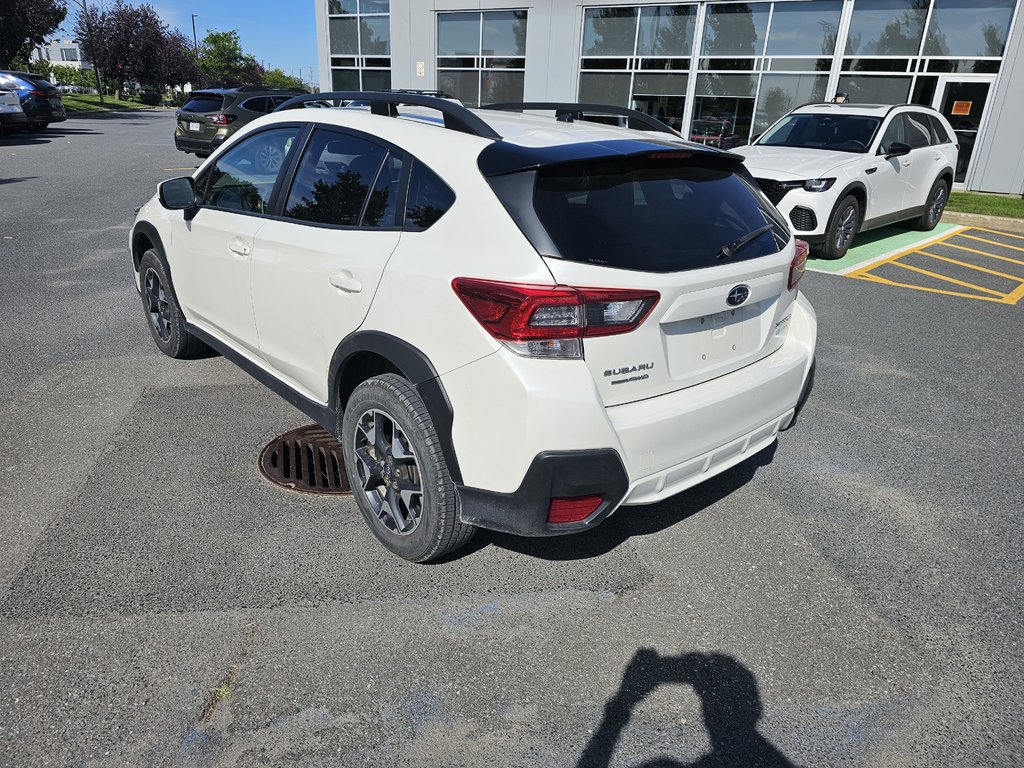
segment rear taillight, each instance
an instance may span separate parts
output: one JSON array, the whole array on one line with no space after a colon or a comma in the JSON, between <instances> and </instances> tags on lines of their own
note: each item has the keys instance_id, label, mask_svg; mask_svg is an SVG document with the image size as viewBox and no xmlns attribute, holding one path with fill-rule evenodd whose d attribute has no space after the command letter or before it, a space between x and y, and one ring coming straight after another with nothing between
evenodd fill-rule
<instances>
[{"instance_id":1,"label":"rear taillight","mask_svg":"<svg viewBox=\"0 0 1024 768\"><path fill-rule=\"evenodd\" d=\"M809 252L809 246L807 242L799 239L795 239L796 252L790 266L788 281L788 289L791 291L795 289L802 278L806 270L806 264Z\"/></svg>"},{"instance_id":2,"label":"rear taillight","mask_svg":"<svg viewBox=\"0 0 1024 768\"><path fill-rule=\"evenodd\" d=\"M220 113L218 114L208 115L214 125L224 126L230 124L235 121L238 116Z\"/></svg>"},{"instance_id":3,"label":"rear taillight","mask_svg":"<svg viewBox=\"0 0 1024 768\"><path fill-rule=\"evenodd\" d=\"M40 97L43 97L47 95L45 91L41 90L28 90L29 95Z\"/></svg>"},{"instance_id":4,"label":"rear taillight","mask_svg":"<svg viewBox=\"0 0 1024 768\"><path fill-rule=\"evenodd\" d=\"M608 336L632 331L644 321L660 298L658 292L627 289L606 289L514 284L467 278L457 278L452 281L453 289L473 316L491 335L517 354L530 357L553 358L581 358L583 354L582 339L586 337Z\"/></svg>"},{"instance_id":5,"label":"rear taillight","mask_svg":"<svg viewBox=\"0 0 1024 768\"><path fill-rule=\"evenodd\" d=\"M602 502L602 495L589 495L580 497L562 498L553 498L550 502L548 516L548 522L554 524L570 523L583 521L593 513Z\"/></svg>"}]
</instances>

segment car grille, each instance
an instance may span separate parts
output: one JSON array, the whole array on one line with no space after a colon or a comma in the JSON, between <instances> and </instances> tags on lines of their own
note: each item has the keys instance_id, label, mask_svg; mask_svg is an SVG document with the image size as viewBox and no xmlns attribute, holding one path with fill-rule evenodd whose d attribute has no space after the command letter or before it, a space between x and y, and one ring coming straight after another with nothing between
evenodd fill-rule
<instances>
[{"instance_id":1,"label":"car grille","mask_svg":"<svg viewBox=\"0 0 1024 768\"><path fill-rule=\"evenodd\" d=\"M792 209L790 213L790 220L795 229L802 231L813 231L817 226L816 216L812 210L808 208L797 206Z\"/></svg>"},{"instance_id":2,"label":"car grille","mask_svg":"<svg viewBox=\"0 0 1024 768\"><path fill-rule=\"evenodd\" d=\"M791 188L786 184L779 181L768 179L755 179L755 180L765 195L773 205L777 205L789 190Z\"/></svg>"}]
</instances>

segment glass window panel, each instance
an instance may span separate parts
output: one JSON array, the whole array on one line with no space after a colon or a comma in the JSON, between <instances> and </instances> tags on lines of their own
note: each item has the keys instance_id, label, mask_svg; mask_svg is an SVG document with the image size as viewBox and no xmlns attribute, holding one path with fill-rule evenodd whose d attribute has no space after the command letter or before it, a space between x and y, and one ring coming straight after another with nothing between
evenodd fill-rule
<instances>
[{"instance_id":1,"label":"glass window panel","mask_svg":"<svg viewBox=\"0 0 1024 768\"><path fill-rule=\"evenodd\" d=\"M390 70L362 70L363 90L389 90L391 87L391 74Z\"/></svg>"},{"instance_id":2,"label":"glass window panel","mask_svg":"<svg viewBox=\"0 0 1024 768\"><path fill-rule=\"evenodd\" d=\"M641 8L637 54L659 56L690 55L693 41L696 11L696 6L646 6Z\"/></svg>"},{"instance_id":3,"label":"glass window panel","mask_svg":"<svg viewBox=\"0 0 1024 768\"><path fill-rule=\"evenodd\" d=\"M332 71L332 90L337 91L360 91L359 70L340 70L336 69Z\"/></svg>"},{"instance_id":4,"label":"glass window panel","mask_svg":"<svg viewBox=\"0 0 1024 768\"><path fill-rule=\"evenodd\" d=\"M336 67L356 67L356 57L331 57L331 66Z\"/></svg>"},{"instance_id":5,"label":"glass window panel","mask_svg":"<svg viewBox=\"0 0 1024 768\"><path fill-rule=\"evenodd\" d=\"M527 11L501 11L499 12L484 12L483 17L483 54L501 56L526 56Z\"/></svg>"},{"instance_id":6,"label":"glass window panel","mask_svg":"<svg viewBox=\"0 0 1024 768\"><path fill-rule=\"evenodd\" d=\"M928 64L928 72L968 73L980 74L985 73L997 73L999 69L999 62L992 60L978 60L966 59L950 60L931 60Z\"/></svg>"},{"instance_id":7,"label":"glass window panel","mask_svg":"<svg viewBox=\"0 0 1024 768\"><path fill-rule=\"evenodd\" d=\"M265 213L279 173L285 166L285 160L294 144L299 129L289 127L261 132L236 144L217 160L211 173L205 204L216 208L241 212Z\"/></svg>"},{"instance_id":8,"label":"glass window panel","mask_svg":"<svg viewBox=\"0 0 1024 768\"><path fill-rule=\"evenodd\" d=\"M702 96L695 99L694 119L691 125L691 131L710 122L728 122L731 126L733 133L729 135L733 144L745 144L750 134L754 109L754 101L753 97L747 98L713 97Z\"/></svg>"},{"instance_id":9,"label":"glass window panel","mask_svg":"<svg viewBox=\"0 0 1024 768\"><path fill-rule=\"evenodd\" d=\"M633 89L634 95L685 95L688 77L686 74L667 74L644 72L637 72Z\"/></svg>"},{"instance_id":10,"label":"glass window panel","mask_svg":"<svg viewBox=\"0 0 1024 768\"><path fill-rule=\"evenodd\" d=\"M843 69L849 71L875 71L908 72L908 59L845 59L843 63Z\"/></svg>"},{"instance_id":11,"label":"glass window panel","mask_svg":"<svg viewBox=\"0 0 1024 768\"><path fill-rule=\"evenodd\" d=\"M708 5L702 54L709 55L762 55L769 12L769 3Z\"/></svg>"},{"instance_id":12,"label":"glass window panel","mask_svg":"<svg viewBox=\"0 0 1024 768\"><path fill-rule=\"evenodd\" d=\"M911 77L902 77L880 76L879 77L842 75L836 92L847 92L850 102L865 104L897 104L906 102L909 94L911 82Z\"/></svg>"},{"instance_id":13,"label":"glass window panel","mask_svg":"<svg viewBox=\"0 0 1024 768\"><path fill-rule=\"evenodd\" d=\"M842 6L840 0L812 0L808 2L776 3L767 48L767 55L832 55L836 46L839 18Z\"/></svg>"},{"instance_id":14,"label":"glass window panel","mask_svg":"<svg viewBox=\"0 0 1024 768\"><path fill-rule=\"evenodd\" d=\"M716 58L712 59L701 59L699 65L700 69L705 70L729 70L754 71L755 67L756 59L750 58Z\"/></svg>"},{"instance_id":15,"label":"glass window panel","mask_svg":"<svg viewBox=\"0 0 1024 768\"><path fill-rule=\"evenodd\" d=\"M464 71L438 70L438 90L451 95L467 105L473 107L479 106L479 71Z\"/></svg>"},{"instance_id":16,"label":"glass window panel","mask_svg":"<svg viewBox=\"0 0 1024 768\"><path fill-rule=\"evenodd\" d=\"M755 135L762 133L777 120L801 104L824 101L828 79L828 75L797 75L765 74L762 79L753 129Z\"/></svg>"},{"instance_id":17,"label":"glass window panel","mask_svg":"<svg viewBox=\"0 0 1024 768\"><path fill-rule=\"evenodd\" d=\"M586 58L581 60L581 69L587 69L610 70L624 70L629 69L629 60L624 58L606 59L590 58Z\"/></svg>"},{"instance_id":18,"label":"glass window panel","mask_svg":"<svg viewBox=\"0 0 1024 768\"><path fill-rule=\"evenodd\" d=\"M846 54L877 55L914 55L918 53L927 13L928 4L917 0L856 0L846 46Z\"/></svg>"},{"instance_id":19,"label":"glass window panel","mask_svg":"<svg viewBox=\"0 0 1024 768\"><path fill-rule=\"evenodd\" d=\"M912 97L909 103L931 106L937 84L938 78L934 76L918 76L914 88Z\"/></svg>"},{"instance_id":20,"label":"glass window panel","mask_svg":"<svg viewBox=\"0 0 1024 768\"><path fill-rule=\"evenodd\" d=\"M438 56L478 55L480 46L480 13L443 13L438 15Z\"/></svg>"},{"instance_id":21,"label":"glass window panel","mask_svg":"<svg viewBox=\"0 0 1024 768\"><path fill-rule=\"evenodd\" d=\"M373 189L367 202L361 223L362 227L392 227L396 225L397 208L402 169L402 158L396 154L390 153L387 158L378 175Z\"/></svg>"},{"instance_id":22,"label":"glass window panel","mask_svg":"<svg viewBox=\"0 0 1024 768\"><path fill-rule=\"evenodd\" d=\"M696 90L697 95L714 96L730 96L755 97L757 81L757 75L723 74L710 73L698 75Z\"/></svg>"},{"instance_id":23,"label":"glass window panel","mask_svg":"<svg viewBox=\"0 0 1024 768\"><path fill-rule=\"evenodd\" d=\"M329 23L329 30L332 55L358 54L358 30L356 18L330 18Z\"/></svg>"},{"instance_id":24,"label":"glass window panel","mask_svg":"<svg viewBox=\"0 0 1024 768\"><path fill-rule=\"evenodd\" d=\"M639 69L658 70L685 70L689 68L689 59L646 58L641 60Z\"/></svg>"},{"instance_id":25,"label":"glass window panel","mask_svg":"<svg viewBox=\"0 0 1024 768\"><path fill-rule=\"evenodd\" d=\"M580 73L579 102L585 103L627 106L629 102L631 75L626 74Z\"/></svg>"},{"instance_id":26,"label":"glass window panel","mask_svg":"<svg viewBox=\"0 0 1024 768\"><path fill-rule=\"evenodd\" d=\"M677 131L681 130L684 111L685 99L684 95L647 95L634 92L632 108L657 118Z\"/></svg>"},{"instance_id":27,"label":"glass window panel","mask_svg":"<svg viewBox=\"0 0 1024 768\"><path fill-rule=\"evenodd\" d=\"M905 135L903 115L895 115L890 122L883 133L879 147L882 154L887 154L892 143L906 143Z\"/></svg>"},{"instance_id":28,"label":"glass window panel","mask_svg":"<svg viewBox=\"0 0 1024 768\"><path fill-rule=\"evenodd\" d=\"M405 229L412 231L421 231L427 229L443 216L455 201L455 195L447 185L435 174L419 162L415 162L411 173L405 219Z\"/></svg>"},{"instance_id":29,"label":"glass window panel","mask_svg":"<svg viewBox=\"0 0 1024 768\"><path fill-rule=\"evenodd\" d=\"M363 14L385 13L389 13L390 7L390 0L360 0L360 9Z\"/></svg>"},{"instance_id":30,"label":"glass window panel","mask_svg":"<svg viewBox=\"0 0 1024 768\"><path fill-rule=\"evenodd\" d=\"M635 49L637 8L591 8L586 10L583 40L583 55L632 55ZM626 95L628 98L628 86Z\"/></svg>"},{"instance_id":31,"label":"glass window panel","mask_svg":"<svg viewBox=\"0 0 1024 768\"><path fill-rule=\"evenodd\" d=\"M828 72L831 67L831 59L797 58L771 58L770 69L774 71L815 71Z\"/></svg>"},{"instance_id":32,"label":"glass window panel","mask_svg":"<svg viewBox=\"0 0 1024 768\"><path fill-rule=\"evenodd\" d=\"M931 128L928 122L927 116L919 113L906 113L904 116L906 120L905 130L908 144L913 148L919 148L931 145Z\"/></svg>"},{"instance_id":33,"label":"glass window panel","mask_svg":"<svg viewBox=\"0 0 1024 768\"><path fill-rule=\"evenodd\" d=\"M491 58L485 59L483 67L489 69L525 69L525 59L512 57L502 58Z\"/></svg>"},{"instance_id":34,"label":"glass window panel","mask_svg":"<svg viewBox=\"0 0 1024 768\"><path fill-rule=\"evenodd\" d=\"M1016 0L935 0L924 50L924 55L951 56L1002 56L1014 6Z\"/></svg>"},{"instance_id":35,"label":"glass window panel","mask_svg":"<svg viewBox=\"0 0 1024 768\"><path fill-rule=\"evenodd\" d=\"M523 101L524 87L524 72L483 70L481 74L481 104Z\"/></svg>"},{"instance_id":36,"label":"glass window panel","mask_svg":"<svg viewBox=\"0 0 1024 768\"><path fill-rule=\"evenodd\" d=\"M356 0L329 0L328 5L328 10L329 14L357 14L357 4Z\"/></svg>"},{"instance_id":37,"label":"glass window panel","mask_svg":"<svg viewBox=\"0 0 1024 768\"><path fill-rule=\"evenodd\" d=\"M360 19L362 54L367 55L378 54L390 54L390 17L369 17Z\"/></svg>"}]
</instances>

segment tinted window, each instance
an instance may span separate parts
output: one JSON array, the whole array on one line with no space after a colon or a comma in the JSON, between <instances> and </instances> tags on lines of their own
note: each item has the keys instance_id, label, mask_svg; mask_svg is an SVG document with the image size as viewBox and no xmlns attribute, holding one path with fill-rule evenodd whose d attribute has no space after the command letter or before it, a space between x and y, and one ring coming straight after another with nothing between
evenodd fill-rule
<instances>
[{"instance_id":1,"label":"tinted window","mask_svg":"<svg viewBox=\"0 0 1024 768\"><path fill-rule=\"evenodd\" d=\"M349 226L358 226L369 191L374 183L386 153L383 147L360 138L327 131L316 131L301 161L287 200L284 215L291 218L323 224Z\"/></svg>"},{"instance_id":2,"label":"tinted window","mask_svg":"<svg viewBox=\"0 0 1024 768\"><path fill-rule=\"evenodd\" d=\"M455 201L455 194L437 175L417 161L413 166L405 217L405 229L413 231L421 231L430 227L446 213Z\"/></svg>"},{"instance_id":3,"label":"tinted window","mask_svg":"<svg viewBox=\"0 0 1024 768\"><path fill-rule=\"evenodd\" d=\"M879 154L887 154L892 143L906 143L904 131L904 125L901 115L896 115L888 125L883 134L879 147Z\"/></svg>"},{"instance_id":4,"label":"tinted window","mask_svg":"<svg viewBox=\"0 0 1024 768\"><path fill-rule=\"evenodd\" d=\"M715 266L722 248L763 227L771 227L732 254L730 263L775 253L789 240L789 230L762 196L735 172L739 164L695 160L642 157L608 159L543 167L537 173L534 200L535 211L562 258L583 263L650 272L670 272Z\"/></svg>"},{"instance_id":5,"label":"tinted window","mask_svg":"<svg viewBox=\"0 0 1024 768\"><path fill-rule=\"evenodd\" d=\"M260 113L265 113L269 111L267 104L268 100L267 97L253 97L245 101L240 105L242 109Z\"/></svg>"},{"instance_id":6,"label":"tinted window","mask_svg":"<svg viewBox=\"0 0 1024 768\"><path fill-rule=\"evenodd\" d=\"M294 145L298 128L288 127L261 132L244 140L233 147L217 160L210 173L209 184L205 197L205 206L243 212L266 213L275 183L287 157Z\"/></svg>"},{"instance_id":7,"label":"tinted window","mask_svg":"<svg viewBox=\"0 0 1024 768\"><path fill-rule=\"evenodd\" d=\"M932 138L931 129L926 116L919 113L908 113L901 116L905 119L905 134L907 138L907 143L913 148L928 147L932 142Z\"/></svg>"},{"instance_id":8,"label":"tinted window","mask_svg":"<svg viewBox=\"0 0 1024 768\"><path fill-rule=\"evenodd\" d=\"M814 148L855 153L862 153L868 150L881 120L876 117L852 115L812 114L798 114L789 116L763 135L758 141L757 145Z\"/></svg>"},{"instance_id":9,"label":"tinted window","mask_svg":"<svg viewBox=\"0 0 1024 768\"><path fill-rule=\"evenodd\" d=\"M398 209L398 201L403 163L401 157L393 153L389 153L377 177L376 182L367 202L361 225L367 227L392 227L396 225L396 217Z\"/></svg>"},{"instance_id":10,"label":"tinted window","mask_svg":"<svg viewBox=\"0 0 1024 768\"><path fill-rule=\"evenodd\" d=\"M939 118L933 115L926 115L931 127L935 143L939 144L952 143L953 141L944 125Z\"/></svg>"},{"instance_id":11,"label":"tinted window","mask_svg":"<svg viewBox=\"0 0 1024 768\"><path fill-rule=\"evenodd\" d=\"M208 94L198 94L187 101L182 107L182 111L187 111L201 113L209 113L221 111L223 101L222 97Z\"/></svg>"}]
</instances>

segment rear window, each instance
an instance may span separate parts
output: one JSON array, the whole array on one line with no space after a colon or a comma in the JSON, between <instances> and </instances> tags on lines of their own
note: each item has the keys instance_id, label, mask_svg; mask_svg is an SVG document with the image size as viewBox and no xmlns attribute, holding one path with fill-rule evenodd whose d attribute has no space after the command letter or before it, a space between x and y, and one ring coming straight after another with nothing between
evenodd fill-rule
<instances>
[{"instance_id":1,"label":"rear window","mask_svg":"<svg viewBox=\"0 0 1024 768\"><path fill-rule=\"evenodd\" d=\"M197 94L190 99L181 107L182 111L186 111L200 113L207 113L218 112L222 109L223 99L221 96L206 94Z\"/></svg>"},{"instance_id":2,"label":"rear window","mask_svg":"<svg viewBox=\"0 0 1024 768\"><path fill-rule=\"evenodd\" d=\"M788 227L761 194L744 178L737 174L735 164L699 160L644 158L622 158L548 166L538 170L532 207L562 259L609 267L661 273L697 269L776 253L790 238ZM723 248L764 227L765 231L724 258L719 257Z\"/></svg>"}]
</instances>

